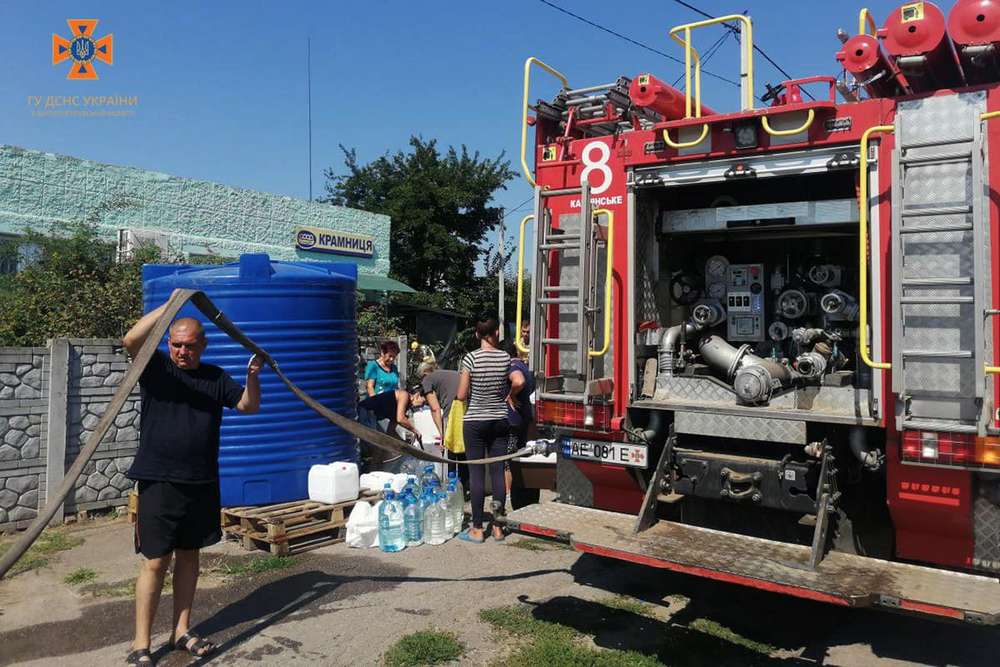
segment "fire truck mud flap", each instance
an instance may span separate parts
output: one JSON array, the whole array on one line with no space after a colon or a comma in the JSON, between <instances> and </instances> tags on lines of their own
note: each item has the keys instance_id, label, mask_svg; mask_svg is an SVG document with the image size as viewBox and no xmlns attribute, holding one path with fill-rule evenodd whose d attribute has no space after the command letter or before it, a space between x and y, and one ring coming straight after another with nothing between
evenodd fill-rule
<instances>
[{"instance_id":1,"label":"fire truck mud flap","mask_svg":"<svg viewBox=\"0 0 1000 667\"><path fill-rule=\"evenodd\" d=\"M1000 581L993 578L876 559L830 551L815 571L809 568L810 548L698 527L661 521L639 534L634 533L635 516L557 503L547 503L518 509L505 517L508 527L517 532L565 542L578 551L818 601L849 607L880 607L908 613L985 625L1000 624Z\"/></svg>"}]
</instances>

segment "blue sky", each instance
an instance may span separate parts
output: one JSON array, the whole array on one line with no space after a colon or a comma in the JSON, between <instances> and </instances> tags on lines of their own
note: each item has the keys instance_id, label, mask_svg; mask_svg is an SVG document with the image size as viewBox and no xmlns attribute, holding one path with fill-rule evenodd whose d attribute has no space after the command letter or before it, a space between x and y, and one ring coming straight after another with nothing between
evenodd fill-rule
<instances>
[{"instance_id":1,"label":"blue sky","mask_svg":"<svg viewBox=\"0 0 1000 667\"><path fill-rule=\"evenodd\" d=\"M493 156L502 151L518 166L522 62L532 54L563 70L574 87L599 83L648 70L671 82L682 70L677 64L576 21L537 0L426 2L375 0L364 2L85 2L6 0L0 7L4 36L0 43L0 142L305 198L308 192L305 65L307 36L312 39L313 103L313 182L315 196L323 194L323 168L343 165L338 143L355 148L364 162L403 147L413 132ZM832 2L759 0L689 0L714 15L750 10L758 43L793 76L836 73L837 26L854 34L859 6ZM671 0L608 3L595 0L551 0L556 4L670 54L683 55L665 36L670 27L700 18ZM97 36L114 32L115 66L98 63L99 81L66 81L66 65L50 65L51 34L67 34L66 18L99 18ZM26 100L29 95L137 95L141 100L132 118L33 118ZM706 77L704 101L720 111L737 107L737 88ZM738 68L736 44L730 39L705 68L735 79ZM510 210L531 194L521 178L496 198ZM758 57L758 94L766 81L779 82L783 77ZM879 24L898 3L878 0L868 3ZM536 96L549 97L556 88L540 77ZM698 38L706 48L722 30L714 27Z\"/></svg>"}]
</instances>

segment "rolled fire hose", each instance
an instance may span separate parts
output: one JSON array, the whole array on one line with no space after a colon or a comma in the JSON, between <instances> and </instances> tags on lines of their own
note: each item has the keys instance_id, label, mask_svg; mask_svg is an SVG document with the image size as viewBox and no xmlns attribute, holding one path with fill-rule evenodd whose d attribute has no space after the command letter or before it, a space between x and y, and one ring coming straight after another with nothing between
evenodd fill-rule
<instances>
[{"instance_id":1,"label":"rolled fire hose","mask_svg":"<svg viewBox=\"0 0 1000 667\"><path fill-rule=\"evenodd\" d=\"M87 442L68 471L59 487L36 518L15 543L0 559L0 579L4 576L34 542L65 500L131 393L175 316L189 300L214 324L248 350L260 357L302 402L335 425L371 445L398 455L408 455L421 460L443 463L457 463L452 460L423 451L387 434L369 428L322 405L293 383L282 371L274 358L245 334L201 291L177 288L172 294L163 315L156 321ZM496 463L536 453L536 447L528 446L508 455L460 462L465 465Z\"/></svg>"}]
</instances>

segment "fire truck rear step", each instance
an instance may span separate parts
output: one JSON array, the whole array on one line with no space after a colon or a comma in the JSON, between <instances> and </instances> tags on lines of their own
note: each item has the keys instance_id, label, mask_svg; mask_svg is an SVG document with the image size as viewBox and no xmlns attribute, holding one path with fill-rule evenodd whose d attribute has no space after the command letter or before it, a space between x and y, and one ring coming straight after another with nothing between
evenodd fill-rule
<instances>
[{"instance_id":1,"label":"fire truck rear step","mask_svg":"<svg viewBox=\"0 0 1000 667\"><path fill-rule=\"evenodd\" d=\"M577 551L634 562L663 569L849 607L878 607L987 625L1000 624L1000 581L993 578L881 560L831 551L815 569L810 569L811 548L671 522L660 521L641 533L633 533L635 516L557 503L524 507L507 515L506 524L515 531L565 542Z\"/></svg>"}]
</instances>

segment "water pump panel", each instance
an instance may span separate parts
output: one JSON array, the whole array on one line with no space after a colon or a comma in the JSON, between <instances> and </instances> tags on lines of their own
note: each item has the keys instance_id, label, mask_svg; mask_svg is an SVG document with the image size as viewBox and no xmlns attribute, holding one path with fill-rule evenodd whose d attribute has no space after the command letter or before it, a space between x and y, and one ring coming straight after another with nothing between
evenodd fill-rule
<instances>
[{"instance_id":1,"label":"water pump panel","mask_svg":"<svg viewBox=\"0 0 1000 667\"><path fill-rule=\"evenodd\" d=\"M764 341L766 328L764 321L764 264L730 264L727 270L727 288L726 301L728 316L727 338L732 341Z\"/></svg>"}]
</instances>

